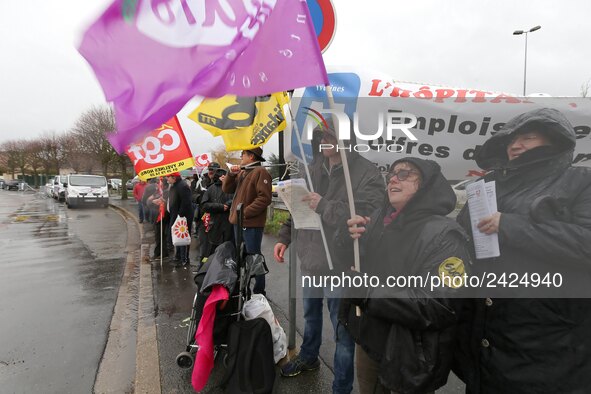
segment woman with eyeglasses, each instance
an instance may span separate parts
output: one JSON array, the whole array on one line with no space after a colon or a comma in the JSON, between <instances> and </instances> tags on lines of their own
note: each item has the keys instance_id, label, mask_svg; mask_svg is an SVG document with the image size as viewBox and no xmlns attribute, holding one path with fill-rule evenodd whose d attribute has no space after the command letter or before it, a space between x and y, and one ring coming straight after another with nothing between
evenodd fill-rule
<instances>
[{"instance_id":1,"label":"woman with eyeglasses","mask_svg":"<svg viewBox=\"0 0 591 394\"><path fill-rule=\"evenodd\" d=\"M465 232L455 221L445 216L455 209L456 196L435 161L414 158L404 158L393 163L386 178L388 201L381 210L370 217L356 216L348 221L350 237L361 239L361 272L352 274L352 288L348 289L341 308L340 319L357 342L356 355L357 377L361 393L431 393L446 383L450 368L460 300L456 299L464 284L462 277L470 263ZM368 278L361 287L357 286L363 277ZM418 277L426 279L422 284Z\"/></svg>"}]
</instances>

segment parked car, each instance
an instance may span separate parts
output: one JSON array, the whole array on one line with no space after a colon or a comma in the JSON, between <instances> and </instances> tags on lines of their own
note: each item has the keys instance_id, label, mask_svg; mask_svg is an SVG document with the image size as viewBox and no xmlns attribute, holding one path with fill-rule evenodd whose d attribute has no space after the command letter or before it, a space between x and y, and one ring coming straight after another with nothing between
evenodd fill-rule
<instances>
[{"instance_id":1,"label":"parked car","mask_svg":"<svg viewBox=\"0 0 591 394\"><path fill-rule=\"evenodd\" d=\"M54 178L53 189L53 198L58 200L60 202L65 201L65 186L63 185L66 185L68 181L66 175L59 175Z\"/></svg>"},{"instance_id":2,"label":"parked car","mask_svg":"<svg viewBox=\"0 0 591 394\"><path fill-rule=\"evenodd\" d=\"M113 189L111 190L117 191L120 189L122 182L122 180L121 179L113 178L108 180L107 181L108 189Z\"/></svg>"},{"instance_id":3,"label":"parked car","mask_svg":"<svg viewBox=\"0 0 591 394\"><path fill-rule=\"evenodd\" d=\"M133 189L135 185L136 184L140 182L140 180L138 176L136 176L132 179L127 181L126 184L126 189L129 191L133 190Z\"/></svg>"},{"instance_id":4,"label":"parked car","mask_svg":"<svg viewBox=\"0 0 591 394\"><path fill-rule=\"evenodd\" d=\"M4 183L4 189L7 190L19 190L21 184L25 182L21 180L9 180Z\"/></svg>"},{"instance_id":5,"label":"parked car","mask_svg":"<svg viewBox=\"0 0 591 394\"><path fill-rule=\"evenodd\" d=\"M53 189L54 177L51 178L50 177L45 185L45 192L48 197L53 197Z\"/></svg>"},{"instance_id":6,"label":"parked car","mask_svg":"<svg viewBox=\"0 0 591 394\"><path fill-rule=\"evenodd\" d=\"M71 209L83 205L97 205L107 207L109 203L109 196L108 192L107 181L105 176L76 174L71 174L67 177L66 198L65 200L67 207Z\"/></svg>"},{"instance_id":7,"label":"parked car","mask_svg":"<svg viewBox=\"0 0 591 394\"><path fill-rule=\"evenodd\" d=\"M471 178L464 180L457 183L452 186L453 191L456 195L458 205L463 205L467 202L467 198L466 187L470 184L477 180L476 178Z\"/></svg>"}]
</instances>

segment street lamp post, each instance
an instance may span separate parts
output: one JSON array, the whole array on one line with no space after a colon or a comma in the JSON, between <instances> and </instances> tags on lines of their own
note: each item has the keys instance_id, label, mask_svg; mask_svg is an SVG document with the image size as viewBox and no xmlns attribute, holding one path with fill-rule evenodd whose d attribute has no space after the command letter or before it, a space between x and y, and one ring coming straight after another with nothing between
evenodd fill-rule
<instances>
[{"instance_id":1,"label":"street lamp post","mask_svg":"<svg viewBox=\"0 0 591 394\"><path fill-rule=\"evenodd\" d=\"M524 97L526 94L526 83L527 61L527 43L528 33L530 33L538 30L542 28L541 27L540 25L532 27L528 30L517 30L513 32L513 35L520 35L525 34L525 52L524 73L523 94Z\"/></svg>"}]
</instances>

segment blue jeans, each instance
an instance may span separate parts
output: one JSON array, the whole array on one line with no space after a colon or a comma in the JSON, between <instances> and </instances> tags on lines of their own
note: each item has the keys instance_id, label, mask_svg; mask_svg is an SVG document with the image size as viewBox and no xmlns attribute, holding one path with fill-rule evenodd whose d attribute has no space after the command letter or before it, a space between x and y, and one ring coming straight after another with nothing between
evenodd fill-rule
<instances>
[{"instance_id":1,"label":"blue jeans","mask_svg":"<svg viewBox=\"0 0 591 394\"><path fill-rule=\"evenodd\" d=\"M138 201L138 211L139 221L142 222L144 221L144 207L141 201Z\"/></svg>"},{"instance_id":2,"label":"blue jeans","mask_svg":"<svg viewBox=\"0 0 591 394\"><path fill-rule=\"evenodd\" d=\"M343 325L338 322L338 312L340 303L340 299L337 294L332 294L326 289L321 288L303 287L303 304L305 325L303 341L300 350L300 357L307 362L314 362L318 357L322 339L323 311L323 300L326 299L329 312L335 335L334 338L336 345L334 357L334 370L333 393L337 394L344 393L351 393L354 379L354 361L355 343Z\"/></svg>"},{"instance_id":3,"label":"blue jeans","mask_svg":"<svg viewBox=\"0 0 591 394\"><path fill-rule=\"evenodd\" d=\"M180 260L181 263L186 264L184 263L189 263L189 247L191 246L176 246L175 249L176 254L175 252L176 257Z\"/></svg>"},{"instance_id":4,"label":"blue jeans","mask_svg":"<svg viewBox=\"0 0 591 394\"><path fill-rule=\"evenodd\" d=\"M249 254L261 254L261 249L263 233L264 227L257 227L255 228L243 228L242 231L243 240L245 244L246 252ZM265 279L265 275L259 275L255 277L255 284L253 288L253 294L266 294L265 290L266 284ZM234 231L235 239L238 239L238 226L234 224Z\"/></svg>"}]
</instances>

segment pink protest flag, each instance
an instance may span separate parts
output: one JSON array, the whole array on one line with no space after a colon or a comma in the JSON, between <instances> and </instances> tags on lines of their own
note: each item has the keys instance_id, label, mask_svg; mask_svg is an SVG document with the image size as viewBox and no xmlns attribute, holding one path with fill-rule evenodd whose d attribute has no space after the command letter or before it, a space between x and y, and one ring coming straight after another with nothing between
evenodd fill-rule
<instances>
[{"instance_id":1,"label":"pink protest flag","mask_svg":"<svg viewBox=\"0 0 591 394\"><path fill-rule=\"evenodd\" d=\"M91 25L84 35L79 50L92 67L104 91L107 100L114 103L118 132L110 140L116 150L121 153L130 144L170 119L194 96L219 97L229 94L244 96L259 96L306 86L329 83L306 2L299 0L115 0L99 19Z\"/></svg>"}]
</instances>

